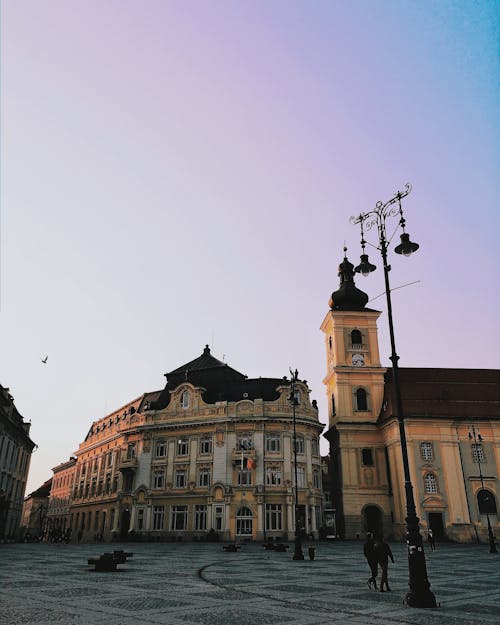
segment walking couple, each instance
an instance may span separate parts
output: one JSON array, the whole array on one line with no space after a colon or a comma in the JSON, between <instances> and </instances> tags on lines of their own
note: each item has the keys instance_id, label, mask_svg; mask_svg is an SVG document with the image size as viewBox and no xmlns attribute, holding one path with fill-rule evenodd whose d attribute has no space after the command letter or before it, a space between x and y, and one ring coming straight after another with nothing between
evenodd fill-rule
<instances>
[{"instance_id":1,"label":"walking couple","mask_svg":"<svg viewBox=\"0 0 500 625\"><path fill-rule=\"evenodd\" d=\"M376 580L378 573L378 566L380 566L382 571L380 583L380 592L390 591L391 589L388 584L388 565L389 557L394 564L393 554L388 544L382 538L375 540L372 533L367 533L367 540L364 545L364 553L371 570L371 576L368 581L368 587L377 589L377 584Z\"/></svg>"}]
</instances>

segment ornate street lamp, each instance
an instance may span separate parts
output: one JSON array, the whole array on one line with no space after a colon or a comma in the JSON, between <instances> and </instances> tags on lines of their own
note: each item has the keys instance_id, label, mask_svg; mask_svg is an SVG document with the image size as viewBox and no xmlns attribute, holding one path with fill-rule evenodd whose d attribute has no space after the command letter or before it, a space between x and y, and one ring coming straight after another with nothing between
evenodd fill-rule
<instances>
[{"instance_id":1,"label":"ornate street lamp","mask_svg":"<svg viewBox=\"0 0 500 625\"><path fill-rule=\"evenodd\" d=\"M469 440L474 441L475 448L476 452L475 457L476 455L479 471L479 475L481 483L481 487L482 491L485 491L483 476L481 467L480 452L477 445L482 445L482 437L480 433L476 431L474 425L471 425L471 429L468 433ZM489 545L490 549L489 552L494 554L498 553L495 543L495 539L489 517L489 513L487 509L486 511L488 534Z\"/></svg>"},{"instance_id":2,"label":"ornate street lamp","mask_svg":"<svg viewBox=\"0 0 500 625\"><path fill-rule=\"evenodd\" d=\"M364 232L376 227L378 236L378 249L382 255L387 303L391 349L391 357L397 408L405 484L407 537L409 569L409 590L406 596L406 604L412 607L428 608L437 607L435 595L430 589L422 540L419 527L410 475L398 365L399 357L396 352L393 324L391 296L389 281L390 266L387 262L388 240L386 228L386 219L399 215L399 225L402 229L401 242L395 249L396 253L409 256L419 248L418 244L411 242L409 235L405 231L405 221L401 204L401 200L411 192L411 185L407 183L403 192L399 191L385 203L379 201L373 210L351 218L351 223L361 225L361 264L354 270L366 276L377 268L369 262L365 249L366 242Z\"/></svg>"},{"instance_id":3,"label":"ornate street lamp","mask_svg":"<svg viewBox=\"0 0 500 625\"><path fill-rule=\"evenodd\" d=\"M291 391L289 399L290 399L292 406L293 430L294 465L294 489L295 493L294 504L295 534L293 560L304 560L304 556L302 550L302 540L301 529L299 519L298 488L297 454L296 418L296 407L298 404L295 387L298 376L298 369L293 372L290 368L291 380Z\"/></svg>"}]
</instances>

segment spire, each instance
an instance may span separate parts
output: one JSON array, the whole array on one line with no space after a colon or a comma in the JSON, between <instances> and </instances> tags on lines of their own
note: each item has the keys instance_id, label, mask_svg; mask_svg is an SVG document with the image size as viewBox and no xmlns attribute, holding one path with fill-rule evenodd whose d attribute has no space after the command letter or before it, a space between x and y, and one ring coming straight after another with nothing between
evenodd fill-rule
<instances>
[{"instance_id":1,"label":"spire","mask_svg":"<svg viewBox=\"0 0 500 625\"><path fill-rule=\"evenodd\" d=\"M344 258L342 262L339 266L338 275L340 279L340 286L338 290L333 292L328 304L332 310L363 310L368 300L368 295L356 287L354 281L354 266L347 258L347 248L344 246Z\"/></svg>"}]
</instances>

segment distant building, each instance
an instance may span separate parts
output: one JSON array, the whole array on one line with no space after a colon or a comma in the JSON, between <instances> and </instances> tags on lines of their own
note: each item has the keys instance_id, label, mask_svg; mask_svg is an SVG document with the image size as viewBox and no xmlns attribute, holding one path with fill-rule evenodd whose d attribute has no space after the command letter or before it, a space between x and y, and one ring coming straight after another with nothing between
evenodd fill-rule
<instances>
[{"instance_id":1,"label":"distant building","mask_svg":"<svg viewBox=\"0 0 500 625\"><path fill-rule=\"evenodd\" d=\"M321 327L325 335L327 373L325 379L329 408L329 427L325 435L330 443L329 487L338 531L342 536L353 538L367 531L401 539L405 536L406 501L399 429L392 371L380 366L377 323L380 312L366 307L368 296L355 287L353 266L345 257L339 268L340 288L332 294L329 310ZM436 537L446 537L458 541L487 540L486 512L498 536L500 531L497 503L500 473L500 370L402 368L400 375L410 472L417 512L423 528L432 528ZM468 436L473 424L482 439L472 442Z\"/></svg>"},{"instance_id":2,"label":"distant building","mask_svg":"<svg viewBox=\"0 0 500 625\"><path fill-rule=\"evenodd\" d=\"M25 422L15 407L13 398L8 389L0 385L0 541L9 538L17 538L20 527L24 497L30 462L31 454L35 445L29 436L30 424Z\"/></svg>"},{"instance_id":3,"label":"distant building","mask_svg":"<svg viewBox=\"0 0 500 625\"><path fill-rule=\"evenodd\" d=\"M65 533L69 526L69 508L74 487L76 464L76 457L70 457L68 461L62 463L53 468L53 476L48 505L47 516L47 530L53 532L55 536L60 536Z\"/></svg>"},{"instance_id":4,"label":"distant building","mask_svg":"<svg viewBox=\"0 0 500 625\"><path fill-rule=\"evenodd\" d=\"M47 514L49 502L49 498L52 482L52 477L41 486L26 497L24 501L23 507L21 528L22 532L21 538L41 539L45 535L46 529Z\"/></svg>"},{"instance_id":5,"label":"distant building","mask_svg":"<svg viewBox=\"0 0 500 625\"><path fill-rule=\"evenodd\" d=\"M222 539L262 539L274 536L292 539L295 530L294 495L293 433L290 380L283 378L263 378L251 379L213 357L207 345L201 356L167 374L167 383L164 390L145 394L113 413L95 422L76 453L75 485L70 510L70 523L74 534L85 540L103 535L104 539L133 536L144 539L209 538L215 534ZM316 403L310 401L308 383L299 380L296 385L297 476L299 503L297 519L303 532L317 536L322 520L321 462L319 452L319 435L324 426L319 423Z\"/></svg>"}]
</instances>

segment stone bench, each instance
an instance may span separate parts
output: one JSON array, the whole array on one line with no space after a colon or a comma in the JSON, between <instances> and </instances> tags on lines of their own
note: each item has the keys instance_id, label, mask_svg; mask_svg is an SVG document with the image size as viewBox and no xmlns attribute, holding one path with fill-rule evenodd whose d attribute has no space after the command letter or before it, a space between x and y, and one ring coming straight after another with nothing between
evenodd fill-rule
<instances>
[{"instance_id":1,"label":"stone bench","mask_svg":"<svg viewBox=\"0 0 500 625\"><path fill-rule=\"evenodd\" d=\"M236 552L240 550L241 548L241 546L237 544L227 544L229 545L224 545L223 548L224 551L232 552Z\"/></svg>"}]
</instances>

